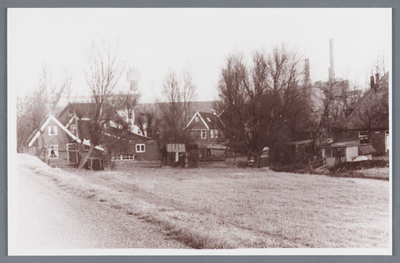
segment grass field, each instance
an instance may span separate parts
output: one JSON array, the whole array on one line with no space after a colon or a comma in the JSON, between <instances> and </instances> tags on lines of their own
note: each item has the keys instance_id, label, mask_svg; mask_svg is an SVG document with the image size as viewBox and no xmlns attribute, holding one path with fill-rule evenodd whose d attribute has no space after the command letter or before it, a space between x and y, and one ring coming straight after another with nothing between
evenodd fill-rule
<instances>
[{"instance_id":1,"label":"grass field","mask_svg":"<svg viewBox=\"0 0 400 263\"><path fill-rule=\"evenodd\" d=\"M61 188L97 202L102 202L115 208L116 213L124 213L129 216L134 216L158 226L161 232L194 248L220 249L225 248L307 248L387 248L389 244L389 226L390 222L389 195L390 182L381 180L342 178L335 178L319 175L279 173L263 169L235 168L202 168L198 169L152 168L123 168L113 171L91 171L71 169L67 171L48 167L31 156L19 155L20 164L35 171L39 175L52 177Z\"/></svg>"}]
</instances>

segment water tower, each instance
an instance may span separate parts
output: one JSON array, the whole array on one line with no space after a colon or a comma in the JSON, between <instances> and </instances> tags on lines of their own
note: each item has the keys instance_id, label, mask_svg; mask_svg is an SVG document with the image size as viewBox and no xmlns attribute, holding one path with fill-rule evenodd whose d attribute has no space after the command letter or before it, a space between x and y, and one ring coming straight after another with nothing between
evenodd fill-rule
<instances>
[{"instance_id":1,"label":"water tower","mask_svg":"<svg viewBox=\"0 0 400 263\"><path fill-rule=\"evenodd\" d=\"M130 93L135 94L139 93L138 92L138 82L140 81L141 77L140 71L137 68L133 67L132 69L131 67L127 73L127 79L130 83Z\"/></svg>"}]
</instances>

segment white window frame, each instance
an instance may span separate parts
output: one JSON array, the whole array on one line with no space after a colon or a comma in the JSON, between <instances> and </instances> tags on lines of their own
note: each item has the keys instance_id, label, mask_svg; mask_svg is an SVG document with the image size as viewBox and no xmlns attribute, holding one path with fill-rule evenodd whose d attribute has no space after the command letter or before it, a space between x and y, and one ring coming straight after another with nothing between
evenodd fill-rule
<instances>
[{"instance_id":1,"label":"white window frame","mask_svg":"<svg viewBox=\"0 0 400 263\"><path fill-rule=\"evenodd\" d=\"M135 147L137 153L144 153L146 149L145 148L145 144L136 144Z\"/></svg>"},{"instance_id":2,"label":"white window frame","mask_svg":"<svg viewBox=\"0 0 400 263\"><path fill-rule=\"evenodd\" d=\"M207 139L207 130L202 129L201 132L201 139ZM203 137L203 133L204 131L204 135Z\"/></svg>"},{"instance_id":3,"label":"white window frame","mask_svg":"<svg viewBox=\"0 0 400 263\"><path fill-rule=\"evenodd\" d=\"M361 144L361 141L365 141L365 140L369 141L369 135L368 131L359 131L359 139ZM362 134L360 133L365 133L363 134ZM366 133L368 134L364 134Z\"/></svg>"},{"instance_id":4,"label":"white window frame","mask_svg":"<svg viewBox=\"0 0 400 263\"><path fill-rule=\"evenodd\" d=\"M211 129L210 134L210 138L218 138L218 130L216 129Z\"/></svg>"},{"instance_id":5,"label":"white window frame","mask_svg":"<svg viewBox=\"0 0 400 263\"><path fill-rule=\"evenodd\" d=\"M112 157L111 159L114 161L128 161L135 160L135 155L133 154L119 154L117 155Z\"/></svg>"},{"instance_id":6,"label":"white window frame","mask_svg":"<svg viewBox=\"0 0 400 263\"><path fill-rule=\"evenodd\" d=\"M48 126L48 134L49 136L53 136L54 134L54 136L58 135L58 131L57 126Z\"/></svg>"},{"instance_id":7,"label":"white window frame","mask_svg":"<svg viewBox=\"0 0 400 263\"><path fill-rule=\"evenodd\" d=\"M199 117L197 115L195 118L195 122L199 122Z\"/></svg>"},{"instance_id":8,"label":"white window frame","mask_svg":"<svg viewBox=\"0 0 400 263\"><path fill-rule=\"evenodd\" d=\"M57 159L59 158L59 154L58 145L56 144L52 145L51 144L48 150L48 158L51 159ZM54 150L55 157L51 157L51 151Z\"/></svg>"}]
</instances>

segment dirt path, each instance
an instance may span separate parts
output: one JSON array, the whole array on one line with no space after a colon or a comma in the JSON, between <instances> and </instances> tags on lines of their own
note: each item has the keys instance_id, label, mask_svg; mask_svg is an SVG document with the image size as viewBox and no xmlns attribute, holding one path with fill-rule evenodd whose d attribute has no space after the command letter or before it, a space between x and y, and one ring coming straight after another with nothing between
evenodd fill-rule
<instances>
[{"instance_id":1,"label":"dirt path","mask_svg":"<svg viewBox=\"0 0 400 263\"><path fill-rule=\"evenodd\" d=\"M37 175L28 169L20 169L18 173L18 198L16 242L18 249L72 249L95 248L188 248L183 244L171 239L160 233L156 226L144 222L135 217L126 214L104 204L73 195L63 190L47 177Z\"/></svg>"}]
</instances>

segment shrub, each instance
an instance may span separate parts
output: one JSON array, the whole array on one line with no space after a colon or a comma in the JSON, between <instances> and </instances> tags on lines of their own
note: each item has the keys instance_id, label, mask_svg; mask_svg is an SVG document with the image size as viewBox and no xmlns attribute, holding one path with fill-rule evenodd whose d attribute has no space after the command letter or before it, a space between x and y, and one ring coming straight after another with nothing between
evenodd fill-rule
<instances>
[{"instance_id":1,"label":"shrub","mask_svg":"<svg viewBox=\"0 0 400 263\"><path fill-rule=\"evenodd\" d=\"M332 168L332 171L353 170L360 170L374 168L379 168L388 167L389 165L389 161L385 160L364 160L366 161L350 162L346 162L338 164L336 167Z\"/></svg>"}]
</instances>

